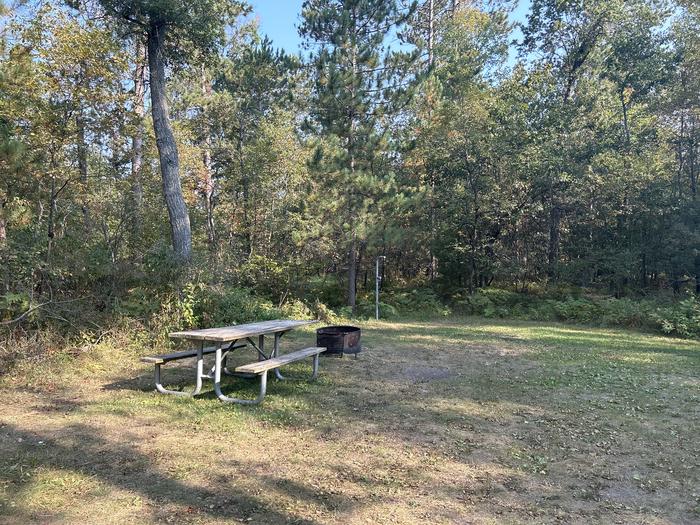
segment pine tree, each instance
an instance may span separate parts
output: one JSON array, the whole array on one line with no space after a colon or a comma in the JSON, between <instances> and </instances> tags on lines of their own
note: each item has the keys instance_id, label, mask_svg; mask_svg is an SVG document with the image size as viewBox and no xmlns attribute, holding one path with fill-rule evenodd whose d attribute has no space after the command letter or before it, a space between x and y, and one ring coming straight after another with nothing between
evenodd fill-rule
<instances>
[{"instance_id":1,"label":"pine tree","mask_svg":"<svg viewBox=\"0 0 700 525\"><path fill-rule=\"evenodd\" d=\"M410 13L400 10L396 0L306 0L302 9L303 22L300 31L312 53L311 59L315 72L311 121L328 140L326 144L336 144L337 150L327 146L316 158L323 162L327 177L333 177L333 182L339 202L337 206L343 221L344 246L347 250L348 283L347 292L348 305L355 310L358 254L367 225L362 220L362 209L366 204L367 186L377 174L373 163L382 153L383 130L389 118L405 100L409 92L405 86L404 67L415 57L388 49L386 45L387 38L403 25Z\"/></svg>"}]
</instances>

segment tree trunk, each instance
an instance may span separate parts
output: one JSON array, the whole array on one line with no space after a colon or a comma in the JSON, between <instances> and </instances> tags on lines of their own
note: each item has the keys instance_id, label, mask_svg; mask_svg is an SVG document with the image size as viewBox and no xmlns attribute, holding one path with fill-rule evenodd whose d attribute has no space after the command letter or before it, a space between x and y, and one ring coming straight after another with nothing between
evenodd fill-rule
<instances>
[{"instance_id":1,"label":"tree trunk","mask_svg":"<svg viewBox=\"0 0 700 525\"><path fill-rule=\"evenodd\" d=\"M142 40L138 39L136 43L136 63L134 81L134 111L137 120L132 142L131 182L132 202L133 209L132 214L133 218L132 229L135 240L141 236L143 223L143 186L142 179L143 147L145 131L144 126L145 109L144 105L145 91L146 59L145 47Z\"/></svg>"},{"instance_id":2,"label":"tree trunk","mask_svg":"<svg viewBox=\"0 0 700 525\"><path fill-rule=\"evenodd\" d=\"M351 308L354 315L356 306L356 287L357 265L357 249L355 236L353 233L353 236L348 255L348 304Z\"/></svg>"},{"instance_id":3,"label":"tree trunk","mask_svg":"<svg viewBox=\"0 0 700 525\"><path fill-rule=\"evenodd\" d=\"M436 187L435 176L431 168L430 173L430 184L429 215L430 227L429 256L429 270L430 282L434 281L437 276L438 262L435 252L435 248L437 235L436 230L436 201L435 197Z\"/></svg>"},{"instance_id":4,"label":"tree trunk","mask_svg":"<svg viewBox=\"0 0 700 525\"><path fill-rule=\"evenodd\" d=\"M691 128L689 133L688 150L687 158L688 156L689 174L691 194L694 202L697 198L697 194L698 180L696 168L696 141L695 139L696 135L695 120L694 117L691 121Z\"/></svg>"},{"instance_id":5,"label":"tree trunk","mask_svg":"<svg viewBox=\"0 0 700 525\"><path fill-rule=\"evenodd\" d=\"M627 148L629 148L631 144L631 139L628 118L627 106L625 100L624 92L624 88L620 90L620 99L622 108L623 116L623 121L624 129L626 144Z\"/></svg>"},{"instance_id":6,"label":"tree trunk","mask_svg":"<svg viewBox=\"0 0 700 525\"><path fill-rule=\"evenodd\" d=\"M77 159L83 193L84 191L87 195L88 185L88 159L86 139L85 121L82 108L76 118L77 138L78 142L77 147ZM87 199L83 199L81 207L84 229L87 234L91 229L91 225L89 209L87 203Z\"/></svg>"},{"instance_id":7,"label":"tree trunk","mask_svg":"<svg viewBox=\"0 0 700 525\"><path fill-rule=\"evenodd\" d=\"M561 210L557 205L553 204L550 211L549 224L548 260L548 276L552 279L556 277L559 258L560 238Z\"/></svg>"},{"instance_id":8,"label":"tree trunk","mask_svg":"<svg viewBox=\"0 0 700 525\"><path fill-rule=\"evenodd\" d=\"M6 200L2 200L0 203L0 251L6 247L7 239L7 224L5 216L5 211L4 211L6 204Z\"/></svg>"},{"instance_id":9,"label":"tree trunk","mask_svg":"<svg viewBox=\"0 0 700 525\"><path fill-rule=\"evenodd\" d=\"M159 154L164 195L169 216L173 249L176 257L183 262L189 261L191 257L191 227L186 204L183 195L179 173L179 159L176 143L169 119L169 113L166 96L165 67L163 57L166 27L163 23L150 24L148 35L148 56L150 79L151 105L156 142Z\"/></svg>"},{"instance_id":10,"label":"tree trunk","mask_svg":"<svg viewBox=\"0 0 700 525\"><path fill-rule=\"evenodd\" d=\"M350 126L347 144L347 148L351 177L354 178L356 169L355 134L357 123L355 112L355 105L357 66L357 47L355 42L355 38L357 27L354 10L353 8L353 37L351 53L351 81L350 90L352 94L350 111L349 112ZM354 205L355 196L351 192L348 198L348 208L349 222L351 227L350 231L352 238L348 255L348 306L350 306L353 316L356 311L356 287L357 265L357 244L356 221Z\"/></svg>"},{"instance_id":11,"label":"tree trunk","mask_svg":"<svg viewBox=\"0 0 700 525\"><path fill-rule=\"evenodd\" d=\"M213 200L214 194L214 185L211 156L211 143L210 130L208 124L204 124L203 153L203 169L202 192L204 199L206 218L206 228L209 247L211 250L215 250L216 236L214 218L214 204ZM209 99L212 91L210 82L207 79L205 67L202 64L201 71L201 84L202 94L205 100Z\"/></svg>"},{"instance_id":12,"label":"tree trunk","mask_svg":"<svg viewBox=\"0 0 700 525\"><path fill-rule=\"evenodd\" d=\"M254 246L252 227L249 213L250 197L250 181L246 173L244 157L244 147L243 124L242 119L239 124L237 140L239 167L243 198L243 223L244 233L245 251L249 256L253 254Z\"/></svg>"},{"instance_id":13,"label":"tree trunk","mask_svg":"<svg viewBox=\"0 0 700 525\"><path fill-rule=\"evenodd\" d=\"M53 171L54 167L53 154L52 152L52 163L51 185L50 190L49 211L47 225L47 244L46 259L45 261L48 268L51 268L51 260L53 248L53 241L55 234L54 225L56 210L56 200L57 196L55 174Z\"/></svg>"}]
</instances>

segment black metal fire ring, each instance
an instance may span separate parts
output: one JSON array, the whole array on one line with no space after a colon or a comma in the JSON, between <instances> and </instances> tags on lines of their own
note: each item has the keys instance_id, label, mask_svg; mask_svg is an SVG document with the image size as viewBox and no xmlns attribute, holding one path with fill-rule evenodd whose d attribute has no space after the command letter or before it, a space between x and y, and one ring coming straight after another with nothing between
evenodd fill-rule
<instances>
[{"instance_id":1,"label":"black metal fire ring","mask_svg":"<svg viewBox=\"0 0 700 525\"><path fill-rule=\"evenodd\" d=\"M361 343L361 330L359 327L343 325L341 326L329 326L320 328L316 330L317 336L317 346L327 348L323 355L330 355L341 356L346 353L351 354L357 354L362 350Z\"/></svg>"}]
</instances>

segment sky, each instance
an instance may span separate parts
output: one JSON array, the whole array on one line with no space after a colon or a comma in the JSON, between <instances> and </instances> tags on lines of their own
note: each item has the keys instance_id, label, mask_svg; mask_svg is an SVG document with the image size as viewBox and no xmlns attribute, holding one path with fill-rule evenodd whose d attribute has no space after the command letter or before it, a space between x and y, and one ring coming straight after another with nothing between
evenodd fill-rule
<instances>
[{"instance_id":1,"label":"sky","mask_svg":"<svg viewBox=\"0 0 700 525\"><path fill-rule=\"evenodd\" d=\"M252 0L253 16L259 18L260 32L267 35L272 41L275 47L280 47L289 53L295 54L300 48L301 41L297 28L300 23L300 16L303 0Z\"/></svg>"},{"instance_id":2,"label":"sky","mask_svg":"<svg viewBox=\"0 0 700 525\"><path fill-rule=\"evenodd\" d=\"M272 41L275 47L280 47L289 53L296 54L300 49L301 40L297 29L300 24L300 16L303 0L254 0L250 1L253 8L253 16L258 18L260 26L260 32L267 35ZM519 0L518 5L511 15L513 21L524 22L531 0Z\"/></svg>"}]
</instances>

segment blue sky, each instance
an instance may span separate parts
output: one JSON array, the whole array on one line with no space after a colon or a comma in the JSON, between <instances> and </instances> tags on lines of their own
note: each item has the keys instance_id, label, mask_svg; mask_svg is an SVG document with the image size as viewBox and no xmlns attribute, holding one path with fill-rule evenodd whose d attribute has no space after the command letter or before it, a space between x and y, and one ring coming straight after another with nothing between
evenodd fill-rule
<instances>
[{"instance_id":1,"label":"blue sky","mask_svg":"<svg viewBox=\"0 0 700 525\"><path fill-rule=\"evenodd\" d=\"M300 22L300 13L303 0L253 0L249 2L253 5L253 15L259 19L260 27L260 32L267 35L273 42L276 47L280 47L291 53L296 53L299 49L301 41L298 34L297 28Z\"/></svg>"},{"instance_id":2,"label":"blue sky","mask_svg":"<svg viewBox=\"0 0 700 525\"><path fill-rule=\"evenodd\" d=\"M300 23L300 13L303 0L249 0L253 7L253 15L259 19L261 33L267 35L273 42L276 47L280 47L291 53L296 53L300 48L301 41L298 34L297 28ZM514 21L523 21L530 5L530 0L519 0L518 5L511 16Z\"/></svg>"}]
</instances>

